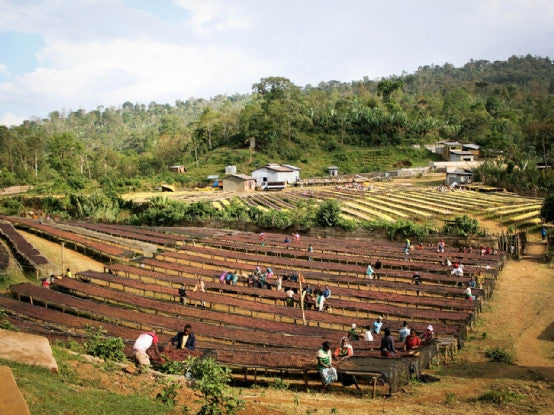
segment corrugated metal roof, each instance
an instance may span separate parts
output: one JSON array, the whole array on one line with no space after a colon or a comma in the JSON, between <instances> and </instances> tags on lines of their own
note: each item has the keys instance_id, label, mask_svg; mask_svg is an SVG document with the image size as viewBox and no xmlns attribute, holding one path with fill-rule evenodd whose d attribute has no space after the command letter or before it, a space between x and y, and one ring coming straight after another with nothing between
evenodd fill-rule
<instances>
[{"instance_id":1,"label":"corrugated metal roof","mask_svg":"<svg viewBox=\"0 0 554 415\"><path fill-rule=\"evenodd\" d=\"M289 168L293 170L300 170L300 168L292 165L285 164L281 164L281 166L284 166Z\"/></svg>"},{"instance_id":2,"label":"corrugated metal roof","mask_svg":"<svg viewBox=\"0 0 554 415\"><path fill-rule=\"evenodd\" d=\"M233 174L228 177L236 177L246 181L247 180L256 180L251 176L250 176L243 174Z\"/></svg>"},{"instance_id":3,"label":"corrugated metal roof","mask_svg":"<svg viewBox=\"0 0 554 415\"><path fill-rule=\"evenodd\" d=\"M461 155L472 155L474 154L470 151L453 150L449 152L452 154Z\"/></svg>"},{"instance_id":4,"label":"corrugated metal roof","mask_svg":"<svg viewBox=\"0 0 554 415\"><path fill-rule=\"evenodd\" d=\"M263 167L261 168L265 168L264 167L271 170L279 172L290 172L294 171L294 170L290 168L283 165L270 164Z\"/></svg>"}]
</instances>

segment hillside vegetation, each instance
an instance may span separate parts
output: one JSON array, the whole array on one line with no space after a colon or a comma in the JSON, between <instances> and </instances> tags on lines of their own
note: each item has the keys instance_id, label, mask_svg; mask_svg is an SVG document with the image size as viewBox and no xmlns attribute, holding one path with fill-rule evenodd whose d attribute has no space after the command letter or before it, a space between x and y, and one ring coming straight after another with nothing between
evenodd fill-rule
<instances>
[{"instance_id":1,"label":"hillside vegetation","mask_svg":"<svg viewBox=\"0 0 554 415\"><path fill-rule=\"evenodd\" d=\"M223 173L224 165L235 164L243 174L269 161L293 163L302 167L304 177L324 174L326 165L337 165L342 173L354 173L388 169L398 166L425 164L431 155L412 149L410 145L428 143L443 139L478 143L486 155L501 156L499 165L489 165L484 180L514 183L520 188L552 190L552 173L537 173L533 167L537 162L550 163L554 133L553 66L551 59L527 55L496 62L472 61L459 68L449 65L420 67L416 72L377 80L364 79L350 82L331 81L301 87L282 77L266 77L253 84L252 93L247 95L219 96L208 99L177 100L174 104L144 104L125 102L121 107L52 111L47 118L30 120L12 128L0 127L0 186L33 184L37 193L67 192L93 189L100 186L107 191L119 192L159 185L163 181L195 186L209 174ZM183 164L189 169L186 175L175 176L168 172L168 165ZM512 167L507 173L499 167L504 161Z\"/></svg>"}]
</instances>

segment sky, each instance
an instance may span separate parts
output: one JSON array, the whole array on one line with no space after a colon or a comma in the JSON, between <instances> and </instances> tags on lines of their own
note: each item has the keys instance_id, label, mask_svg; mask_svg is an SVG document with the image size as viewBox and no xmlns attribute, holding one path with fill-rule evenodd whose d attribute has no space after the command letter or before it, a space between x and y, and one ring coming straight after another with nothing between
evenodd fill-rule
<instances>
[{"instance_id":1,"label":"sky","mask_svg":"<svg viewBox=\"0 0 554 415\"><path fill-rule=\"evenodd\" d=\"M554 2L550 0L0 0L0 125L17 125L27 119L44 118L52 111L94 110L100 107L120 107L124 102L172 104L177 100L250 93L254 84L264 77L282 76L301 86L334 80L348 82L366 77L372 79L415 72L419 66L451 64L461 67L471 59L504 60L513 55L533 55L554 58Z\"/></svg>"}]
</instances>

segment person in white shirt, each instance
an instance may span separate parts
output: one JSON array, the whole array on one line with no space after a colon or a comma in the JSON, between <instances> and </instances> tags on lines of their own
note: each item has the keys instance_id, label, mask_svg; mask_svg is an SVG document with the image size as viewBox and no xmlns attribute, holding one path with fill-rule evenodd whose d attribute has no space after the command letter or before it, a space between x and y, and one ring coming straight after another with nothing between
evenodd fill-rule
<instances>
[{"instance_id":1,"label":"person in white shirt","mask_svg":"<svg viewBox=\"0 0 554 415\"><path fill-rule=\"evenodd\" d=\"M158 346L158 342L159 340L154 329L149 332L145 332L139 335L135 342L133 346L133 354L135 358L140 366L150 366L150 359L148 355L147 351L153 344L155 353L158 359L160 358Z\"/></svg>"},{"instance_id":2,"label":"person in white shirt","mask_svg":"<svg viewBox=\"0 0 554 415\"><path fill-rule=\"evenodd\" d=\"M374 341L373 336L371 332L371 326L367 326L365 327L364 336L364 340L367 341Z\"/></svg>"},{"instance_id":3,"label":"person in white shirt","mask_svg":"<svg viewBox=\"0 0 554 415\"><path fill-rule=\"evenodd\" d=\"M406 338L410 333L410 329L408 328L408 324L405 320L403 323L403 327L399 330L399 339L401 343L404 343Z\"/></svg>"},{"instance_id":4,"label":"person in white shirt","mask_svg":"<svg viewBox=\"0 0 554 415\"><path fill-rule=\"evenodd\" d=\"M463 266L460 265L456 263L455 262L454 267L451 271L451 275L458 277L463 277Z\"/></svg>"}]
</instances>

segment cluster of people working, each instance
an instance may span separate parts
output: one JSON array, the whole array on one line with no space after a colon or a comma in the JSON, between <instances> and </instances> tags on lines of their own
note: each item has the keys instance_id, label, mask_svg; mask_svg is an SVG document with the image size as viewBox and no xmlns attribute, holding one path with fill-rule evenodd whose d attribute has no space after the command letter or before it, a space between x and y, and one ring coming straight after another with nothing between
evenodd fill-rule
<instances>
[{"instance_id":1,"label":"cluster of people working","mask_svg":"<svg viewBox=\"0 0 554 415\"><path fill-rule=\"evenodd\" d=\"M363 332L359 332L356 324L353 324L347 335L341 338L339 346L331 353L331 345L329 341L323 342L322 347L318 350L316 355L317 361L317 369L324 389L333 382L340 381L345 387L354 384L359 388L358 382L354 375L345 376L337 371L337 367L344 361L354 356L354 350L353 343L360 341L374 341L374 335L381 335L380 348L381 356L385 358L394 358L398 351L391 330L387 327L383 328L383 319L380 315L372 324L364 327ZM404 321L403 326L399 331L398 340L401 345L399 349L412 355L417 356L419 353L418 349L422 346L427 345L432 343L435 337L434 329L432 325L428 325L424 333L419 337L414 328L410 328L408 322Z\"/></svg>"},{"instance_id":2,"label":"cluster of people working","mask_svg":"<svg viewBox=\"0 0 554 415\"><path fill-rule=\"evenodd\" d=\"M143 332L138 336L133 345L133 355L138 365L142 367L147 367L151 364L148 350L152 347L157 359L161 360L159 345L159 338L155 329L150 330L152 331ZM192 327L190 324L186 324L183 329L170 339L170 344L177 349L196 350L196 339L195 335L192 331Z\"/></svg>"}]
</instances>

